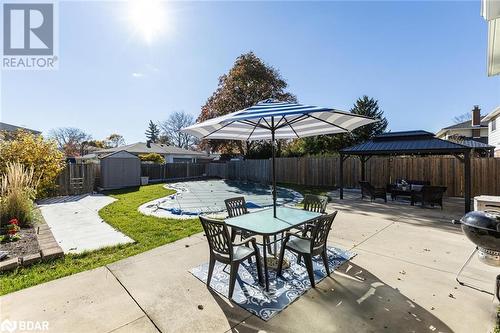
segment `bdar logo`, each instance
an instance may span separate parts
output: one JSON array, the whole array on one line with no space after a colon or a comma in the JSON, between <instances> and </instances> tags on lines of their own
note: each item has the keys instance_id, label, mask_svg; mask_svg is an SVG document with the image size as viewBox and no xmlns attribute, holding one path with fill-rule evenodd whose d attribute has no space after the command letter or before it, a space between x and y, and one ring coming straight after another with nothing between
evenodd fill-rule
<instances>
[{"instance_id":1,"label":"bdar logo","mask_svg":"<svg viewBox=\"0 0 500 333\"><path fill-rule=\"evenodd\" d=\"M17 324L15 321L11 321L7 319L0 323L0 332L10 332L10 333L14 332L17 328Z\"/></svg>"}]
</instances>

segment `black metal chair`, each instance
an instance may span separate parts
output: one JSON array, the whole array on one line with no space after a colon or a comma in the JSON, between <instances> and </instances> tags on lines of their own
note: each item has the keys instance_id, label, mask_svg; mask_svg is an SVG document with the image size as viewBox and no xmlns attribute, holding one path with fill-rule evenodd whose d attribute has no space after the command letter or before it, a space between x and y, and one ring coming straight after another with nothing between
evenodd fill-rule
<instances>
[{"instance_id":1,"label":"black metal chair","mask_svg":"<svg viewBox=\"0 0 500 333\"><path fill-rule=\"evenodd\" d=\"M200 216L199 217L208 241L210 252L209 267L207 279L207 286L209 288L216 260L230 266L229 292L228 297L232 297L239 266L241 262L254 256L256 257L256 261L259 283L262 284L263 280L261 266L260 254L255 238L249 238L240 243L234 243L230 241L230 235L227 227L224 222Z\"/></svg>"},{"instance_id":2,"label":"black metal chair","mask_svg":"<svg viewBox=\"0 0 500 333\"><path fill-rule=\"evenodd\" d=\"M306 194L303 201L304 208L303 209L308 211L315 212L323 214L326 212L326 208L328 203L328 197L319 195L316 195Z\"/></svg>"},{"instance_id":3,"label":"black metal chair","mask_svg":"<svg viewBox=\"0 0 500 333\"><path fill-rule=\"evenodd\" d=\"M387 202L387 189L385 188L377 188L375 187L370 183L366 181L359 181L359 182L361 189L361 196L362 200L365 196L365 195L369 196L372 201L376 199L376 198L380 198Z\"/></svg>"},{"instance_id":4,"label":"black metal chair","mask_svg":"<svg viewBox=\"0 0 500 333\"><path fill-rule=\"evenodd\" d=\"M282 267L284 258L285 250L291 251L297 253L297 262L300 263L302 256L304 259L310 281L312 287L315 288L314 273L313 269L312 256L321 255L328 276L330 273L328 265L327 248L327 239L334 219L338 211L333 212L335 213L318 217L314 222L308 225L311 229L311 237L306 237L305 235L307 227L302 235L287 232L281 249L277 273L278 276L282 276Z\"/></svg>"}]
</instances>

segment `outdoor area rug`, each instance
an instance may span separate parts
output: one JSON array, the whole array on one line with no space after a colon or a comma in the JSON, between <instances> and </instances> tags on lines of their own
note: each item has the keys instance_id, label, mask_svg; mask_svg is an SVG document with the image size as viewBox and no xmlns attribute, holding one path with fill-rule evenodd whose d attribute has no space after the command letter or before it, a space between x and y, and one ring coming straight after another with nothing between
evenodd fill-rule
<instances>
[{"instance_id":1,"label":"outdoor area rug","mask_svg":"<svg viewBox=\"0 0 500 333\"><path fill-rule=\"evenodd\" d=\"M297 299L311 287L306 268L303 259L300 265L296 263L296 256L288 251L286 251L285 256L290 263L290 267L283 270L282 274L284 278L276 278L276 271L269 268L270 293L265 292L265 287L258 284L257 271L254 257L251 264L246 261L240 265L235 287L231 301L236 303L248 311L266 321L284 309L290 304ZM229 266L216 262L210 286L217 292L227 298L229 286ZM355 256L355 253L332 247L328 247L328 253L330 272ZM313 265L316 283L318 283L326 277L326 273L320 256L313 258ZM190 270L193 275L204 283L206 283L208 272L208 262L201 265Z\"/></svg>"}]
</instances>

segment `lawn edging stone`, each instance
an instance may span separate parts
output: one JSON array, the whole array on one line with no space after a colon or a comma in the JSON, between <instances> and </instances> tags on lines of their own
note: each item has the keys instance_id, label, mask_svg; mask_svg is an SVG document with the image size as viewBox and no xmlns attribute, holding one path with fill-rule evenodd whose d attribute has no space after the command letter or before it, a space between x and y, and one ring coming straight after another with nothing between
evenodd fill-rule
<instances>
[{"instance_id":1,"label":"lawn edging stone","mask_svg":"<svg viewBox=\"0 0 500 333\"><path fill-rule=\"evenodd\" d=\"M0 262L0 272L3 272L13 270L19 266L19 258L17 257L15 258L13 258L5 260Z\"/></svg>"},{"instance_id":2,"label":"lawn edging stone","mask_svg":"<svg viewBox=\"0 0 500 333\"><path fill-rule=\"evenodd\" d=\"M57 242L51 231L50 227L44 222L38 227L37 231L37 240L39 244L40 250L40 256L42 260L50 260L63 257L64 253L62 249Z\"/></svg>"}]
</instances>

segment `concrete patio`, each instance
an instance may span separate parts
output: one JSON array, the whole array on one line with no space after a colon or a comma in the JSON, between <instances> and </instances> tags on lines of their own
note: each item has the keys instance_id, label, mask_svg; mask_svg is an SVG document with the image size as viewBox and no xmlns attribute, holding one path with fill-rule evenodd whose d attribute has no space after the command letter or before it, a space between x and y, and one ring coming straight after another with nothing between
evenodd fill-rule
<instances>
[{"instance_id":1,"label":"concrete patio","mask_svg":"<svg viewBox=\"0 0 500 333\"><path fill-rule=\"evenodd\" d=\"M455 281L455 275L474 247L461 232L460 227L450 223L451 219L462 216L463 203L458 200L447 200L444 210L412 207L407 203L391 203L362 201L353 193L347 200L336 200L328 206L329 210L339 209L328 243L357 252L357 256L319 284L315 290L310 290L273 319L265 322L207 288L187 270L208 260L208 247L204 235L198 234L112 264L0 297L0 319L49 321L49 332L290 332L490 332L495 324L496 303L491 296L459 285ZM464 279L492 291L497 270L481 263L475 258L464 273Z\"/></svg>"}]
</instances>

